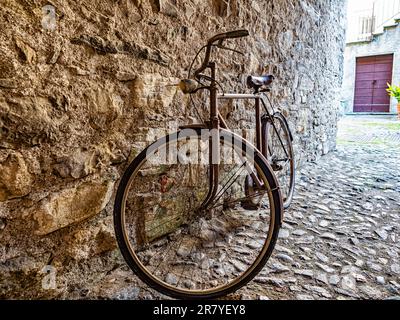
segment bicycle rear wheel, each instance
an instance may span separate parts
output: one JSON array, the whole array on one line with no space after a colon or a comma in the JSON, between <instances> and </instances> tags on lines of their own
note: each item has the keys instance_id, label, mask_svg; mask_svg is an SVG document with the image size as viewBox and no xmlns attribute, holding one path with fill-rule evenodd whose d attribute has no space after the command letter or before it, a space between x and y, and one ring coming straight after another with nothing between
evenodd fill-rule
<instances>
[{"instance_id":1,"label":"bicycle rear wheel","mask_svg":"<svg viewBox=\"0 0 400 320\"><path fill-rule=\"evenodd\" d=\"M226 130L220 130L220 144L219 187L211 203L204 207L204 202L209 190L209 171L208 153L209 139L198 130L184 130L160 140L149 146L129 165L120 182L116 197L114 211L114 223L117 240L122 253L128 265L144 282L160 292L175 298L215 298L237 290L248 282L262 269L272 252L277 238L281 221L282 201L274 174L262 155L252 146L239 137ZM265 186L254 195L261 198L258 210L247 210L240 205L246 197L244 187L249 168L255 172Z\"/></svg>"},{"instance_id":2,"label":"bicycle rear wheel","mask_svg":"<svg viewBox=\"0 0 400 320\"><path fill-rule=\"evenodd\" d=\"M275 125L275 129L270 119L266 119L264 123L264 154L268 160L276 175L280 186L284 205L284 209L286 209L290 206L293 196L295 184L295 163L292 139L287 122L283 115L277 111L272 117Z\"/></svg>"}]
</instances>

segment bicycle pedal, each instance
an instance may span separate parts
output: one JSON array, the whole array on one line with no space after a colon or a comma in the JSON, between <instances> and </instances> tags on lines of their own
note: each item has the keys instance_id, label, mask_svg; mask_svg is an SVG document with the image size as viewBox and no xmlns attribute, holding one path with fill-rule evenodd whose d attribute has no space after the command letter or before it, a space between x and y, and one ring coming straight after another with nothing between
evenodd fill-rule
<instances>
[{"instance_id":1,"label":"bicycle pedal","mask_svg":"<svg viewBox=\"0 0 400 320\"><path fill-rule=\"evenodd\" d=\"M283 168L283 166L276 164L272 164L271 166L274 171L281 171Z\"/></svg>"},{"instance_id":2,"label":"bicycle pedal","mask_svg":"<svg viewBox=\"0 0 400 320\"><path fill-rule=\"evenodd\" d=\"M242 201L241 203L241 207L246 210L251 211L255 211L259 210L259 205L257 205L247 201Z\"/></svg>"}]
</instances>

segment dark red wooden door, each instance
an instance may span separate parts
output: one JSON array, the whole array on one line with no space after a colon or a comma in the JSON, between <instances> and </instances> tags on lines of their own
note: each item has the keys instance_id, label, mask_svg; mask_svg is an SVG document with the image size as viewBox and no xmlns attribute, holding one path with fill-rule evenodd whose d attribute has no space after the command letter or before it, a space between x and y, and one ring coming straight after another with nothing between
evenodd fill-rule
<instances>
[{"instance_id":1,"label":"dark red wooden door","mask_svg":"<svg viewBox=\"0 0 400 320\"><path fill-rule=\"evenodd\" d=\"M357 58L356 65L355 95L354 102L354 112L390 112L390 98L386 92L387 84L392 82L393 55L383 55Z\"/></svg>"}]
</instances>

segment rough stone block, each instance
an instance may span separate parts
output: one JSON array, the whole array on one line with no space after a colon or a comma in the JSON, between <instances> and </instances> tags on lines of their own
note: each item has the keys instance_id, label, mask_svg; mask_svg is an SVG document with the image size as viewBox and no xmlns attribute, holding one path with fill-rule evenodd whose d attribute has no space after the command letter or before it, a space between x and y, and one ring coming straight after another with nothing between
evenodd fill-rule
<instances>
[{"instance_id":1,"label":"rough stone block","mask_svg":"<svg viewBox=\"0 0 400 320\"><path fill-rule=\"evenodd\" d=\"M28 167L21 153L16 152L12 152L7 155L2 162L0 153L0 201L7 201L5 200L26 196L31 190L31 188L34 181L34 176L29 172Z\"/></svg>"},{"instance_id":2,"label":"rough stone block","mask_svg":"<svg viewBox=\"0 0 400 320\"><path fill-rule=\"evenodd\" d=\"M35 233L39 235L45 235L70 225L81 221L91 217L97 214L104 209L111 197L113 188L113 181L89 181L71 188L67 188L44 199L33 210L33 217L37 223L37 227Z\"/></svg>"}]
</instances>

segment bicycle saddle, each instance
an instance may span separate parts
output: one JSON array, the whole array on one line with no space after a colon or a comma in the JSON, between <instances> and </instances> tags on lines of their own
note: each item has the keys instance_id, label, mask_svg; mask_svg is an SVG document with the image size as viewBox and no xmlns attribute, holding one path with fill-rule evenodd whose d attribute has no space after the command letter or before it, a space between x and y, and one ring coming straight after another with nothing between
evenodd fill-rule
<instances>
[{"instance_id":1,"label":"bicycle saddle","mask_svg":"<svg viewBox=\"0 0 400 320\"><path fill-rule=\"evenodd\" d=\"M263 86L267 86L271 84L275 78L273 75L266 75L264 76L248 76L247 80L247 84L249 88L252 88L256 90L260 89Z\"/></svg>"}]
</instances>

